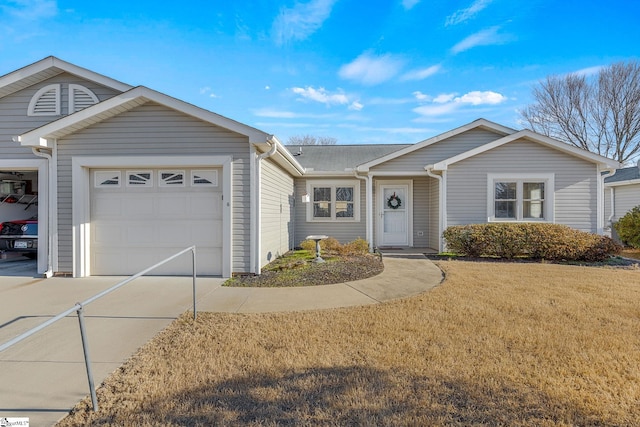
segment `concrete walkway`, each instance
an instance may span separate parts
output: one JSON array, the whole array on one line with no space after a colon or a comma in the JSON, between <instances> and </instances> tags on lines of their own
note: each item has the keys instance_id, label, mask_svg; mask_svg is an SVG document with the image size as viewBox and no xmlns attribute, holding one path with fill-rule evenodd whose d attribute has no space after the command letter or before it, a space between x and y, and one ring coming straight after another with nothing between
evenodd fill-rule
<instances>
[{"instance_id":1,"label":"concrete walkway","mask_svg":"<svg viewBox=\"0 0 640 427\"><path fill-rule=\"evenodd\" d=\"M48 426L65 416L72 407L89 393L77 317L73 315L62 320L0 354L0 417L28 417L32 426ZM442 282L442 273L436 266L421 255L401 253L384 257L385 271L370 279L333 285L297 288L222 288L223 280L218 278L199 278L197 282L197 311L248 313L311 310L374 304L425 292ZM182 313L192 308L191 278L161 277L142 277L85 307L86 326L95 385L99 384L142 346ZM43 279L30 276L3 276L0 265L0 344L5 342L122 280L118 277L95 277L79 279L59 278Z\"/></svg>"}]
</instances>

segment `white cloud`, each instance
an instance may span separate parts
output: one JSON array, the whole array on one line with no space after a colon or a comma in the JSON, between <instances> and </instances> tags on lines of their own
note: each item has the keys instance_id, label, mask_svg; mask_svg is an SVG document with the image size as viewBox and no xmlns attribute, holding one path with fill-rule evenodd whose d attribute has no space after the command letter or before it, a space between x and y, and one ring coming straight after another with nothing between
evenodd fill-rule
<instances>
[{"instance_id":1,"label":"white cloud","mask_svg":"<svg viewBox=\"0 0 640 427\"><path fill-rule=\"evenodd\" d=\"M476 106L477 105L495 105L503 102L507 100L507 98L501 94L491 91L473 91L466 94L461 97L453 99L455 102L466 103Z\"/></svg>"},{"instance_id":2,"label":"white cloud","mask_svg":"<svg viewBox=\"0 0 640 427\"><path fill-rule=\"evenodd\" d=\"M364 105L356 100L349 105L349 110L360 111L363 109Z\"/></svg>"},{"instance_id":3,"label":"white cloud","mask_svg":"<svg viewBox=\"0 0 640 427\"><path fill-rule=\"evenodd\" d=\"M277 45L282 45L292 40L304 40L319 29L320 29L325 20L330 16L333 6L337 0L312 0L307 3L297 3L291 8L282 7L272 26L272 36Z\"/></svg>"},{"instance_id":4,"label":"white cloud","mask_svg":"<svg viewBox=\"0 0 640 427\"><path fill-rule=\"evenodd\" d=\"M304 99L322 103L329 105L342 105L350 103L348 98L343 92L331 93L321 87L317 89L310 87L303 88L295 87L290 90L299 95Z\"/></svg>"},{"instance_id":5,"label":"white cloud","mask_svg":"<svg viewBox=\"0 0 640 427\"><path fill-rule=\"evenodd\" d=\"M435 74L440 71L442 65L438 64L427 68L413 70L408 72L403 75L401 79L405 81L409 81L422 80L431 76Z\"/></svg>"},{"instance_id":6,"label":"white cloud","mask_svg":"<svg viewBox=\"0 0 640 427\"><path fill-rule=\"evenodd\" d=\"M433 102L436 103L441 104L450 102L454 100L456 93L451 93L453 94L441 94L437 96L433 99Z\"/></svg>"},{"instance_id":7,"label":"white cloud","mask_svg":"<svg viewBox=\"0 0 640 427\"><path fill-rule=\"evenodd\" d=\"M476 0L467 8L458 10L451 15L447 17L445 22L445 26L454 25L464 22L475 17L475 15L487 7L493 0Z\"/></svg>"},{"instance_id":8,"label":"white cloud","mask_svg":"<svg viewBox=\"0 0 640 427\"><path fill-rule=\"evenodd\" d=\"M411 9L421 1L422 0L402 0L402 4L406 11Z\"/></svg>"},{"instance_id":9,"label":"white cloud","mask_svg":"<svg viewBox=\"0 0 640 427\"><path fill-rule=\"evenodd\" d=\"M498 25L484 30L482 30L467 37L451 48L451 53L457 54L475 47L480 46L494 45L506 43L509 39L508 35L498 34L500 28Z\"/></svg>"},{"instance_id":10,"label":"white cloud","mask_svg":"<svg viewBox=\"0 0 640 427\"><path fill-rule=\"evenodd\" d=\"M56 0L11 0L4 2L5 4L0 6L0 10L7 13L17 19L27 21L35 21L52 17L57 15L58 9Z\"/></svg>"},{"instance_id":11,"label":"white cloud","mask_svg":"<svg viewBox=\"0 0 640 427\"><path fill-rule=\"evenodd\" d=\"M423 116L438 116L446 114L450 114L466 106L496 105L506 101L507 97L499 93L491 91L472 91L458 97L455 93L444 94L440 94L431 99L428 95L420 94L422 99L430 102L429 104L416 107L413 111Z\"/></svg>"},{"instance_id":12,"label":"white cloud","mask_svg":"<svg viewBox=\"0 0 640 427\"><path fill-rule=\"evenodd\" d=\"M574 72L571 74L575 74L579 76L589 77L595 75L596 75L606 66L600 65L596 66L594 66L586 68L581 69Z\"/></svg>"},{"instance_id":13,"label":"white cloud","mask_svg":"<svg viewBox=\"0 0 640 427\"><path fill-rule=\"evenodd\" d=\"M431 101L432 99L432 97L426 94L424 94L420 91L416 91L411 94L414 95L415 99L419 101Z\"/></svg>"},{"instance_id":14,"label":"white cloud","mask_svg":"<svg viewBox=\"0 0 640 427\"><path fill-rule=\"evenodd\" d=\"M386 81L396 76L402 67L404 62L400 59L388 54L377 56L372 55L369 53L364 53L350 63L342 66L339 71L339 76L344 79L356 81L366 85L375 85Z\"/></svg>"}]
</instances>

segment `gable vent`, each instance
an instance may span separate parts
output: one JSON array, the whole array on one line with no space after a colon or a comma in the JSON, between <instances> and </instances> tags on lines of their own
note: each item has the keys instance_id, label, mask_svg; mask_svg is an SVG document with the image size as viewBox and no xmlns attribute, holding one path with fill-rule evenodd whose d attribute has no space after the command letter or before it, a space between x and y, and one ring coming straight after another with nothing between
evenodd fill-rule
<instances>
[{"instance_id":1,"label":"gable vent","mask_svg":"<svg viewBox=\"0 0 640 427\"><path fill-rule=\"evenodd\" d=\"M37 91L31 99L28 108L28 116L36 116L59 115L61 114L60 110L61 98L60 94L61 88L61 84L53 84L44 87Z\"/></svg>"},{"instance_id":2,"label":"gable vent","mask_svg":"<svg viewBox=\"0 0 640 427\"><path fill-rule=\"evenodd\" d=\"M70 114L81 110L95 104L99 102L97 96L89 89L83 86L75 84L69 84L69 112Z\"/></svg>"}]
</instances>

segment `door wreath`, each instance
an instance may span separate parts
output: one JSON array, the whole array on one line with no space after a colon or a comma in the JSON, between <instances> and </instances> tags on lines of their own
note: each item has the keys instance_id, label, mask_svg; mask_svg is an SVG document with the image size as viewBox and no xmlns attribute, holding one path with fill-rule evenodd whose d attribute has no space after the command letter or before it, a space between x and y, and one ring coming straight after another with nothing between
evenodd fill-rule
<instances>
[{"instance_id":1,"label":"door wreath","mask_svg":"<svg viewBox=\"0 0 640 427\"><path fill-rule=\"evenodd\" d=\"M402 202L400 198L396 195L395 191L387 200L387 206L392 209L397 209L401 206Z\"/></svg>"}]
</instances>

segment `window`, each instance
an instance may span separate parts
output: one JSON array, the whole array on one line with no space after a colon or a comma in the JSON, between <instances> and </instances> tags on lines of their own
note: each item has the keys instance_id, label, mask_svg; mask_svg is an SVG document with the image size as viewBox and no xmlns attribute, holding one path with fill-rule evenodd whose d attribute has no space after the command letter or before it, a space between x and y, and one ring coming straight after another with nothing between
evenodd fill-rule
<instances>
[{"instance_id":1,"label":"window","mask_svg":"<svg viewBox=\"0 0 640 427\"><path fill-rule=\"evenodd\" d=\"M307 184L307 192L310 196L310 201L307 210L307 221L350 221L359 222L359 182L349 181L321 181L315 182L309 181Z\"/></svg>"},{"instance_id":2,"label":"window","mask_svg":"<svg viewBox=\"0 0 640 427\"><path fill-rule=\"evenodd\" d=\"M121 177L121 171L95 171L94 176L94 186L97 188L107 188L109 187L114 188L120 187Z\"/></svg>"},{"instance_id":3,"label":"window","mask_svg":"<svg viewBox=\"0 0 640 427\"><path fill-rule=\"evenodd\" d=\"M153 187L153 175L151 171L126 171L127 181L127 187Z\"/></svg>"},{"instance_id":4,"label":"window","mask_svg":"<svg viewBox=\"0 0 640 427\"><path fill-rule=\"evenodd\" d=\"M553 174L513 175L490 174L488 178L488 221L540 221L553 222L553 197L554 179Z\"/></svg>"},{"instance_id":5,"label":"window","mask_svg":"<svg viewBox=\"0 0 640 427\"><path fill-rule=\"evenodd\" d=\"M185 187L185 170L160 170L158 174L159 176L159 187Z\"/></svg>"}]
</instances>

